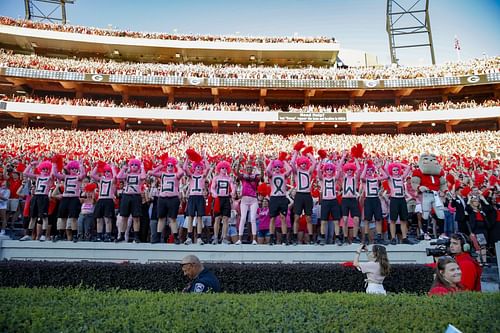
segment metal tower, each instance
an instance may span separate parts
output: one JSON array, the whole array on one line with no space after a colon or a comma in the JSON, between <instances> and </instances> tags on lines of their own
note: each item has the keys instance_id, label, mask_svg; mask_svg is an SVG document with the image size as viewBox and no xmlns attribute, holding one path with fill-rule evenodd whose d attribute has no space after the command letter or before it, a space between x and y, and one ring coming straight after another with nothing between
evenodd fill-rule
<instances>
[{"instance_id":1,"label":"metal tower","mask_svg":"<svg viewBox=\"0 0 500 333\"><path fill-rule=\"evenodd\" d=\"M38 20L42 22L46 20L52 23L59 23L66 24L66 11L65 4L73 4L75 0L24 0L25 4L25 18L28 20ZM61 9L61 16L57 15L59 8Z\"/></svg>"},{"instance_id":2,"label":"metal tower","mask_svg":"<svg viewBox=\"0 0 500 333\"><path fill-rule=\"evenodd\" d=\"M406 48L429 47L432 64L435 64L435 58L432 37L429 15L429 0L387 0L386 27L389 39L389 43L392 63L397 64L399 60L395 54L398 49Z\"/></svg>"}]
</instances>

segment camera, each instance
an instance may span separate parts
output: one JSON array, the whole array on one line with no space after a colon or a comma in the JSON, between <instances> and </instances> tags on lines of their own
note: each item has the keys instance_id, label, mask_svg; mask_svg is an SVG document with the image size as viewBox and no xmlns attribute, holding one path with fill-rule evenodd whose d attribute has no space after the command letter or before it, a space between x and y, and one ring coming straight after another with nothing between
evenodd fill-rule
<instances>
[{"instance_id":1,"label":"camera","mask_svg":"<svg viewBox=\"0 0 500 333\"><path fill-rule=\"evenodd\" d=\"M426 255L429 256L438 257L450 254L449 249L450 243L450 239L439 239L433 242L430 242L430 245L435 246L434 248L426 248Z\"/></svg>"}]
</instances>

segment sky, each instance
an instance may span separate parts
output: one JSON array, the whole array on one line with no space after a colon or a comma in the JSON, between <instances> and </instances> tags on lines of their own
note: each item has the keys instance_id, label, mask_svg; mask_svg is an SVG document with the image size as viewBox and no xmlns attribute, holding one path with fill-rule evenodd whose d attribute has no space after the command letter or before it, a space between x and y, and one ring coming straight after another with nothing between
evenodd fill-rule
<instances>
[{"instance_id":1,"label":"sky","mask_svg":"<svg viewBox=\"0 0 500 333\"><path fill-rule=\"evenodd\" d=\"M66 4L67 18L70 24L106 28L111 27L123 30L192 34L256 36L321 36L334 37L340 44L341 48L366 51L377 56L380 64L390 64L389 39L386 30L386 20L387 0L254 0L250 1L224 0L75 0L73 4ZM464 60L479 57L500 55L500 0L429 0L429 15L436 59L437 64L460 59ZM401 65L423 65L431 62L429 47L420 48L400 49L397 54ZM16 18L25 18L24 0L0 0L0 15ZM416 44L428 43L427 34L420 34L416 37L399 37L396 41L398 45ZM423 8L426 0L395 0L406 10L416 3L418 8ZM412 25L418 22L406 15L397 22L402 27ZM37 5L46 13L57 7L38 2ZM455 36L458 38L461 50L458 54L454 47ZM423 15L417 16L423 22Z\"/></svg>"}]
</instances>

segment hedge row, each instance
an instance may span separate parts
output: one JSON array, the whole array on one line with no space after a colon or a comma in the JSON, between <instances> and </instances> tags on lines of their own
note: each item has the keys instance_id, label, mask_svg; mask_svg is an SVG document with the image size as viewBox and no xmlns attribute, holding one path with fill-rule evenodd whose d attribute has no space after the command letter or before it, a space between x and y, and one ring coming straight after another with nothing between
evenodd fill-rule
<instances>
[{"instance_id":1,"label":"hedge row","mask_svg":"<svg viewBox=\"0 0 500 333\"><path fill-rule=\"evenodd\" d=\"M170 292L182 290L187 283L178 264L125 264L82 262L42 262L20 261L2 261L0 265L0 287L41 287L48 286L57 287L84 286L104 290L117 288L122 289L135 289ZM311 292L344 291L364 291L364 275L352 267L346 267L340 264L239 264L221 263L219 264L206 264L207 268L213 271L220 281L223 291L231 293L251 293L264 291ZM391 274L386 278L384 285L387 291L392 292L426 293L431 287L433 276L432 268L422 265L407 265L393 265Z\"/></svg>"},{"instance_id":2,"label":"hedge row","mask_svg":"<svg viewBox=\"0 0 500 333\"><path fill-rule=\"evenodd\" d=\"M77 288L54 289L0 288L0 332L22 332L178 332L375 332L443 332L450 323L465 333L471 332L500 332L500 294L465 293L433 297L402 294L393 294L386 297L361 293L325 293L320 295L309 293L262 293L250 295L234 294L207 294L203 295L138 291L99 291Z\"/></svg>"}]
</instances>

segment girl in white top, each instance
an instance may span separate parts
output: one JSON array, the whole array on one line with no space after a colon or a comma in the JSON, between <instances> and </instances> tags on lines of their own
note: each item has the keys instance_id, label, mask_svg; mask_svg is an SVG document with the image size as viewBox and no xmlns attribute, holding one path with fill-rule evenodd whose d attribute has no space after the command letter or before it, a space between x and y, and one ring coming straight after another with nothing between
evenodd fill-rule
<instances>
[{"instance_id":1,"label":"girl in white top","mask_svg":"<svg viewBox=\"0 0 500 333\"><path fill-rule=\"evenodd\" d=\"M354 258L353 265L363 273L364 273L368 276L365 280L366 292L372 294L381 294L386 295L386 292L383 286L383 281L390 271L390 266L385 246L379 245L373 245L372 250L368 252L368 247L365 245L361 245L357 250ZM359 261L360 252L366 252L369 261L361 263Z\"/></svg>"}]
</instances>

